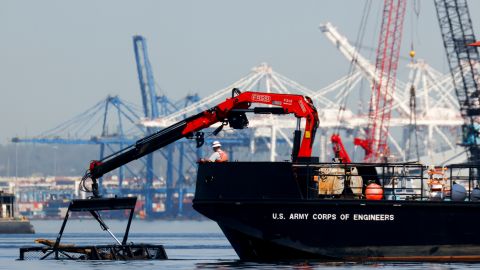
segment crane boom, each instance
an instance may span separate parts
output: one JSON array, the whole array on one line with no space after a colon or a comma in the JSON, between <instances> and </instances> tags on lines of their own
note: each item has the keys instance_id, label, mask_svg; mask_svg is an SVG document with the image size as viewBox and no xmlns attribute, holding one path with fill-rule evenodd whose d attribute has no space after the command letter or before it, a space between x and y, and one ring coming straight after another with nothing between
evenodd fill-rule
<instances>
[{"instance_id":1,"label":"crane boom","mask_svg":"<svg viewBox=\"0 0 480 270\"><path fill-rule=\"evenodd\" d=\"M153 76L152 68L149 60L146 41L143 36L137 35L133 37L134 50L138 76L142 98L142 102L144 110L144 114L145 118L154 119L160 116L157 101L157 96L155 88L155 82Z\"/></svg>"},{"instance_id":2,"label":"crane boom","mask_svg":"<svg viewBox=\"0 0 480 270\"><path fill-rule=\"evenodd\" d=\"M478 137L478 130L475 129L475 120L480 114L480 90L478 69L475 66L480 57L476 46L466 46L476 41L471 20L467 2L466 0L434 0L436 11L449 66L452 76L456 94L459 102L461 115L464 120L463 133L463 144L468 150L470 162L478 162L480 159L480 149ZM455 73L460 72L460 80L455 80Z\"/></svg>"},{"instance_id":3,"label":"crane boom","mask_svg":"<svg viewBox=\"0 0 480 270\"><path fill-rule=\"evenodd\" d=\"M191 138L195 136L195 132L199 131L212 125L219 122L223 124L219 127L228 124L234 129L241 129L248 126L248 120L245 113L250 112L261 114L293 114L297 119L297 128L295 131L294 145L292 153L292 158L294 162L299 158L306 158L311 157L312 150L315 134L319 123L317 111L312 101L309 97L300 95L252 92L246 92L242 93L237 89L232 89L232 97L212 108L189 117L153 134L139 140L134 144L100 161L92 161L84 179L91 178L93 182L92 189L94 196L99 197L96 180L105 174L125 164L149 154L182 138L187 137ZM303 137L301 140L300 122L301 118L306 118ZM273 107L262 107L250 108L252 103L257 103L271 105ZM204 138L197 134L196 136L200 141Z\"/></svg>"},{"instance_id":4,"label":"crane boom","mask_svg":"<svg viewBox=\"0 0 480 270\"><path fill-rule=\"evenodd\" d=\"M406 0L384 0L384 6L382 22L377 51L377 55L375 69L379 79L373 81L372 88L372 93L370 101L369 118L369 126L368 126L365 139L355 138L354 144L362 146L365 150L365 156L364 160L368 162L378 162L380 158L388 156L389 151L387 142L389 133L389 126L392 108L393 94L395 87L397 69L402 36L406 5Z\"/></svg>"}]
</instances>

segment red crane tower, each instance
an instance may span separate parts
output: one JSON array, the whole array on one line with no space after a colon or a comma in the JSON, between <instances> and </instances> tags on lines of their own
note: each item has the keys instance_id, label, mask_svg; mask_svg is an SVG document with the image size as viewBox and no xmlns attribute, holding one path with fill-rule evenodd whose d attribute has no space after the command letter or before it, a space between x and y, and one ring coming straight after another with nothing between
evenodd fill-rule
<instances>
[{"instance_id":1,"label":"red crane tower","mask_svg":"<svg viewBox=\"0 0 480 270\"><path fill-rule=\"evenodd\" d=\"M366 131L366 135L365 139L355 138L354 144L362 147L365 151L364 161L369 162L378 162L389 156L389 150L387 142L389 131L389 125L392 108L393 94L395 87L396 78L403 28L406 6L406 0L384 0L384 8L380 34L377 48L375 70L376 68L376 77L372 84L372 92L369 109L369 123Z\"/></svg>"}]
</instances>

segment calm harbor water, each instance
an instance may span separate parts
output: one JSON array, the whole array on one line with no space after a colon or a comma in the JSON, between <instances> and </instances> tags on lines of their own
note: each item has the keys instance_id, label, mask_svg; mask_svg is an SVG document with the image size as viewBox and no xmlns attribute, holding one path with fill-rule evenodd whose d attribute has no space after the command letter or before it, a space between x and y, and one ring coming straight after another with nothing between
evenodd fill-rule
<instances>
[{"instance_id":1,"label":"calm harbor water","mask_svg":"<svg viewBox=\"0 0 480 270\"><path fill-rule=\"evenodd\" d=\"M66 269L97 269L118 270L139 268L144 269L260 269L348 269L352 268L369 269L375 268L386 269L480 269L480 264L455 263L451 264L417 263L370 263L366 264L354 263L331 263L303 262L270 264L248 263L240 262L234 251L215 223L207 221L143 221L135 220L132 224L130 241L137 243L144 243L163 244L170 259L165 261L133 261L129 262L81 261L18 261L19 247L33 245L34 239L40 238L55 239L62 221L55 220L53 221L33 221L37 233L33 235L0 235L0 269L37 269L41 270ZM65 231L63 243L89 244L94 243L112 243L110 236L100 230L98 224L88 220L70 220ZM120 221L106 221L117 236L121 236L126 223Z\"/></svg>"}]
</instances>

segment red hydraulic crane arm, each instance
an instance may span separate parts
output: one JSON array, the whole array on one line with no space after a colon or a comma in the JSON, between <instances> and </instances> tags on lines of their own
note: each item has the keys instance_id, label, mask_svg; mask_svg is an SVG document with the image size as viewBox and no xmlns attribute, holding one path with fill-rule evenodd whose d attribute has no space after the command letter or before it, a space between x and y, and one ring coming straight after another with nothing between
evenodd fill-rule
<instances>
[{"instance_id":1,"label":"red hydraulic crane arm","mask_svg":"<svg viewBox=\"0 0 480 270\"><path fill-rule=\"evenodd\" d=\"M167 145L185 137L193 137L195 132L211 126L218 122L222 122L222 127L228 123L233 129L241 129L248 126L248 120L245 114L247 112L251 112L259 114L294 114L297 118L297 129L295 130L294 143L292 154L293 161L297 161L297 157L303 157L307 158L311 156L314 139L319 122L317 111L309 97L299 95L253 92L248 92L242 93L237 89L232 89L232 97L212 108L185 119L166 128L137 141L135 144L130 146L99 161L92 161L84 179L91 178L93 182L92 189L94 196L99 196L98 192L98 188L96 180L105 174L119 167L153 152ZM300 119L305 117L306 121L303 137L300 143L301 132L300 129ZM257 103L271 105L271 107L259 107L250 109L251 103Z\"/></svg>"},{"instance_id":2,"label":"red hydraulic crane arm","mask_svg":"<svg viewBox=\"0 0 480 270\"><path fill-rule=\"evenodd\" d=\"M333 150L335 154L335 157L340 159L342 163L351 163L351 160L348 153L345 148L341 138L339 135L340 134L333 134L331 137L332 147L333 145Z\"/></svg>"},{"instance_id":3,"label":"red hydraulic crane arm","mask_svg":"<svg viewBox=\"0 0 480 270\"><path fill-rule=\"evenodd\" d=\"M216 106L214 109L203 112L203 116L189 122L181 134L185 135L206 128L218 122L223 122L236 113L247 112L262 113L285 114L293 114L298 118L305 118L306 120L303 137L298 154L299 157L309 157L311 156L315 133L319 123L317 111L310 98L300 95L268 93L253 92L245 92L234 97L230 98ZM271 105L281 107L279 108L257 108L252 110L248 110L252 103L258 103Z\"/></svg>"}]
</instances>

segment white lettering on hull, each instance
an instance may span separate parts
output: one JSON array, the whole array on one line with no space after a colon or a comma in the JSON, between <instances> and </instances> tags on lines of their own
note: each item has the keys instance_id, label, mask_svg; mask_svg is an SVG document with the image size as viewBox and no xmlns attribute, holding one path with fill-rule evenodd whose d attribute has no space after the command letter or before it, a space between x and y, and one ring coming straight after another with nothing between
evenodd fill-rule
<instances>
[{"instance_id":1,"label":"white lettering on hull","mask_svg":"<svg viewBox=\"0 0 480 270\"><path fill-rule=\"evenodd\" d=\"M273 220L303 220L326 221L337 221L335 220L344 221L357 221L361 222L364 221L387 222L395 220L395 214L366 214L336 213L286 213L276 212L271 215Z\"/></svg>"},{"instance_id":2,"label":"white lettering on hull","mask_svg":"<svg viewBox=\"0 0 480 270\"><path fill-rule=\"evenodd\" d=\"M309 215L308 213L291 213L289 217L290 220L307 220Z\"/></svg>"}]
</instances>

